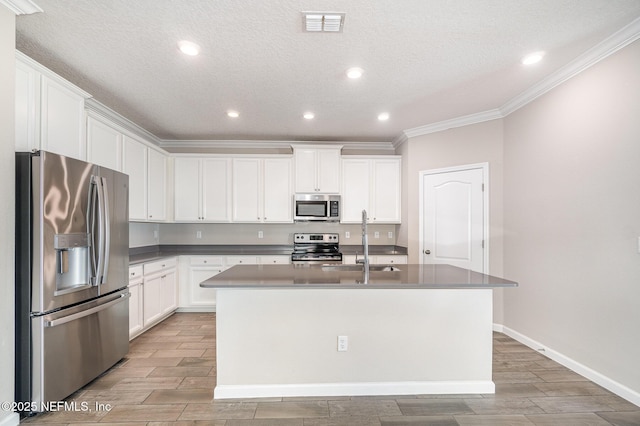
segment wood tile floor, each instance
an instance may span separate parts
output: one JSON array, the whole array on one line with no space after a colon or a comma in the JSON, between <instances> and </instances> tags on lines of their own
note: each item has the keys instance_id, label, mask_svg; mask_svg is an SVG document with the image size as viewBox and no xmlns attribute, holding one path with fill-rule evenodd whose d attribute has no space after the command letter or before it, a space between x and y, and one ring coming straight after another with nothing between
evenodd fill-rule
<instances>
[{"instance_id":1,"label":"wood tile floor","mask_svg":"<svg viewBox=\"0 0 640 426\"><path fill-rule=\"evenodd\" d=\"M497 392L493 395L425 395L394 397L297 398L220 401L211 401L216 378L215 355L215 314L177 313L131 342L130 351L124 360L66 400L78 408L42 414L24 420L26 424L115 425L157 425L292 426L354 426L377 425L383 426L452 425L640 425L640 407L634 405L502 334L494 333L494 378Z\"/></svg>"}]
</instances>

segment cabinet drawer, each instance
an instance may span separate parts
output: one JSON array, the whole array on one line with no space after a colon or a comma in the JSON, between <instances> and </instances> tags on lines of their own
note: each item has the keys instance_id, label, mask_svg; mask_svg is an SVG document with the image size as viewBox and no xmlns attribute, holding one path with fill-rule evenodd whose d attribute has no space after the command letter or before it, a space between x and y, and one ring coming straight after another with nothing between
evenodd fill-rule
<instances>
[{"instance_id":1,"label":"cabinet drawer","mask_svg":"<svg viewBox=\"0 0 640 426\"><path fill-rule=\"evenodd\" d=\"M290 256L284 255L273 255L271 256L261 256L260 259L260 264L268 265L269 264L287 264L291 263L291 259Z\"/></svg>"},{"instance_id":2,"label":"cabinet drawer","mask_svg":"<svg viewBox=\"0 0 640 426\"><path fill-rule=\"evenodd\" d=\"M139 282L143 277L143 265L137 265L133 266L129 266L129 281L130 283Z\"/></svg>"},{"instance_id":3,"label":"cabinet drawer","mask_svg":"<svg viewBox=\"0 0 640 426\"><path fill-rule=\"evenodd\" d=\"M226 259L226 265L231 266L239 264L256 264L258 263L257 258L256 256L227 256Z\"/></svg>"},{"instance_id":4,"label":"cabinet drawer","mask_svg":"<svg viewBox=\"0 0 640 426\"><path fill-rule=\"evenodd\" d=\"M224 265L224 260L222 256L190 256L190 265L198 266L215 266Z\"/></svg>"},{"instance_id":5,"label":"cabinet drawer","mask_svg":"<svg viewBox=\"0 0 640 426\"><path fill-rule=\"evenodd\" d=\"M168 258L144 264L144 275L148 275L162 270L176 267L176 258Z\"/></svg>"},{"instance_id":6,"label":"cabinet drawer","mask_svg":"<svg viewBox=\"0 0 640 426\"><path fill-rule=\"evenodd\" d=\"M375 263L380 264L406 264L407 262L407 256L403 255L377 255L375 261Z\"/></svg>"}]
</instances>

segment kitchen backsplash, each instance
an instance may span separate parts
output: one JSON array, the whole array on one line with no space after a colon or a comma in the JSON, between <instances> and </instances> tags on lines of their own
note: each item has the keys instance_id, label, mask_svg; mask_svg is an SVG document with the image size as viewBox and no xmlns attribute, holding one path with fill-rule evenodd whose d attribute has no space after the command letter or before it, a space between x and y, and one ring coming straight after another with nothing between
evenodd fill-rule
<instances>
[{"instance_id":1,"label":"kitchen backsplash","mask_svg":"<svg viewBox=\"0 0 640 426\"><path fill-rule=\"evenodd\" d=\"M138 247L161 244L216 245L241 244L293 244L293 234L301 232L331 232L340 234L340 243L344 245L361 245L361 224L307 223L275 224L175 224L137 223L133 221L130 225L130 247ZM396 245L396 225L375 225L369 224L369 245ZM258 238L261 231L263 238ZM345 238L348 231L350 238ZM374 238L377 231L379 238Z\"/></svg>"}]
</instances>

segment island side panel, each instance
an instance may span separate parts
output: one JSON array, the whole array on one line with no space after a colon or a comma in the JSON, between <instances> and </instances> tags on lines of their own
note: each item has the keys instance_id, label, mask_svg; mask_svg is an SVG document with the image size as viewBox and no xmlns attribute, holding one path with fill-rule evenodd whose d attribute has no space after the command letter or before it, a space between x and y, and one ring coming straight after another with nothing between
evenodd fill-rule
<instances>
[{"instance_id":1,"label":"island side panel","mask_svg":"<svg viewBox=\"0 0 640 426\"><path fill-rule=\"evenodd\" d=\"M312 289L277 290L273 289L219 289L217 293L217 385L214 395L215 399L284 396L367 395L434 393L492 393L495 389L492 381L492 289L373 290L363 289L346 290ZM348 336L348 351L337 352L337 336Z\"/></svg>"}]
</instances>

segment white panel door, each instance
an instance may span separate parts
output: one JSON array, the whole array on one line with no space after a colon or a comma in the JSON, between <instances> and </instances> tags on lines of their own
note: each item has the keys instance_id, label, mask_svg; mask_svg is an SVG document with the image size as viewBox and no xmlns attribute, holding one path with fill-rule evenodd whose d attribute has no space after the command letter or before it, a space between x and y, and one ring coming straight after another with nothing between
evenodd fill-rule
<instances>
[{"instance_id":1,"label":"white panel door","mask_svg":"<svg viewBox=\"0 0 640 426\"><path fill-rule=\"evenodd\" d=\"M87 117L87 161L113 170L122 171L121 156L122 158L122 133L116 129L92 117Z\"/></svg>"},{"instance_id":2,"label":"white panel door","mask_svg":"<svg viewBox=\"0 0 640 426\"><path fill-rule=\"evenodd\" d=\"M174 158L174 212L176 221L197 221L202 220L201 205L200 160L196 158Z\"/></svg>"},{"instance_id":3,"label":"white panel door","mask_svg":"<svg viewBox=\"0 0 640 426\"><path fill-rule=\"evenodd\" d=\"M231 159L227 158L211 158L202 160L202 215L205 221L214 222L229 222L231 218Z\"/></svg>"},{"instance_id":4,"label":"white panel door","mask_svg":"<svg viewBox=\"0 0 640 426\"><path fill-rule=\"evenodd\" d=\"M148 205L147 218L151 221L159 221L166 220L167 174L167 159L162 153L153 149L149 149L148 156Z\"/></svg>"},{"instance_id":5,"label":"white panel door","mask_svg":"<svg viewBox=\"0 0 640 426\"><path fill-rule=\"evenodd\" d=\"M401 223L401 175L400 170L401 164L399 159L372 160L372 196L370 218L373 223Z\"/></svg>"},{"instance_id":6,"label":"white panel door","mask_svg":"<svg viewBox=\"0 0 640 426\"><path fill-rule=\"evenodd\" d=\"M289 223L293 221L293 214L292 169L292 160L288 158L279 158L275 159L267 159L263 160L263 173L264 177L263 186L263 198L264 202L263 221L268 222Z\"/></svg>"},{"instance_id":7,"label":"white panel door","mask_svg":"<svg viewBox=\"0 0 640 426\"><path fill-rule=\"evenodd\" d=\"M235 158L233 161L233 193L232 218L234 222L261 222L262 218L260 180L260 160L251 158L246 159L242 158Z\"/></svg>"},{"instance_id":8,"label":"white panel door","mask_svg":"<svg viewBox=\"0 0 640 426\"><path fill-rule=\"evenodd\" d=\"M129 219L142 221L147 219L147 154L148 148L143 144L125 135L123 138L123 172L129 175Z\"/></svg>"},{"instance_id":9,"label":"white panel door","mask_svg":"<svg viewBox=\"0 0 640 426\"><path fill-rule=\"evenodd\" d=\"M429 264L449 264L484 273L484 200L483 189L484 173L482 168L428 174L422 175L422 251L421 255L422 263Z\"/></svg>"},{"instance_id":10,"label":"white panel door","mask_svg":"<svg viewBox=\"0 0 640 426\"><path fill-rule=\"evenodd\" d=\"M318 191L317 180L317 150L313 149L296 148L294 151L295 165L295 191L302 193L307 192L309 193Z\"/></svg>"},{"instance_id":11,"label":"white panel door","mask_svg":"<svg viewBox=\"0 0 640 426\"><path fill-rule=\"evenodd\" d=\"M341 219L341 223L360 223L362 220L362 209L370 210L370 160L366 159L343 159L342 164L342 173L343 177L342 181L341 202L342 206ZM369 218L372 212L368 211Z\"/></svg>"},{"instance_id":12,"label":"white panel door","mask_svg":"<svg viewBox=\"0 0 640 426\"><path fill-rule=\"evenodd\" d=\"M319 149L318 152L317 162L318 190L324 193L338 193L340 189L340 149Z\"/></svg>"}]
</instances>

